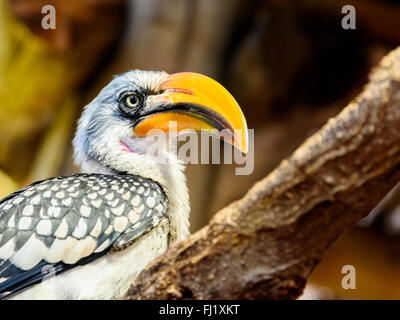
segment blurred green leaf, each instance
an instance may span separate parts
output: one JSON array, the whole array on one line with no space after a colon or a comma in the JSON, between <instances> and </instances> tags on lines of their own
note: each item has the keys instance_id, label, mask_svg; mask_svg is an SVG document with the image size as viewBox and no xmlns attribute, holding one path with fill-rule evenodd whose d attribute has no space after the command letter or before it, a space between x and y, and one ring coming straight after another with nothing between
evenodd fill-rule
<instances>
[{"instance_id":1,"label":"blurred green leaf","mask_svg":"<svg viewBox=\"0 0 400 320\"><path fill-rule=\"evenodd\" d=\"M0 199L19 189L19 188L18 184L14 181L6 174L2 171L0 169Z\"/></svg>"}]
</instances>

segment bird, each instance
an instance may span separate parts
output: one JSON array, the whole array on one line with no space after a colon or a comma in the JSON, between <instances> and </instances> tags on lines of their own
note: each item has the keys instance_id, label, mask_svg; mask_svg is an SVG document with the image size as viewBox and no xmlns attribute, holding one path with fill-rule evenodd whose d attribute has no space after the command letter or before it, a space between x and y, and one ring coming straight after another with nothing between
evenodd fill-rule
<instances>
[{"instance_id":1,"label":"bird","mask_svg":"<svg viewBox=\"0 0 400 320\"><path fill-rule=\"evenodd\" d=\"M80 173L69 176L59 176L36 182L3 198L0 202L0 299L120 299L138 275L147 265L171 246L189 235L189 217L190 211L189 196L184 171L185 165L175 152L163 146L157 153L148 152L151 145L149 137L155 137L154 131L178 135L188 130L200 131L207 130L245 153L248 147L248 132L246 120L237 102L226 88L213 79L199 73L183 72L169 74L163 71L132 70L114 77L83 110L72 143L75 164L80 168ZM175 123L176 133L171 129L170 122Z\"/></svg>"}]
</instances>

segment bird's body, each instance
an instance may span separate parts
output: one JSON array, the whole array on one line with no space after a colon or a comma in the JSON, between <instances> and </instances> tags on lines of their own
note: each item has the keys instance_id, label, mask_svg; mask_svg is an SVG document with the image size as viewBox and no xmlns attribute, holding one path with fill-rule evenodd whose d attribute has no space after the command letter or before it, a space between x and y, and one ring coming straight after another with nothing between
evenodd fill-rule
<instances>
[{"instance_id":1,"label":"bird's body","mask_svg":"<svg viewBox=\"0 0 400 320\"><path fill-rule=\"evenodd\" d=\"M113 299L121 297L128 289L130 285L142 269L151 261L166 250L168 246L168 236L169 226L168 219L163 218L157 226L145 234L123 251L115 252L104 256L90 263L83 266L79 266L56 276L48 275L48 280L41 282L28 291L24 291L15 297L15 299L47 299L51 300L58 299Z\"/></svg>"},{"instance_id":2,"label":"bird's body","mask_svg":"<svg viewBox=\"0 0 400 320\"><path fill-rule=\"evenodd\" d=\"M217 87L217 99L209 100L214 109L199 108L196 90L206 84L209 88L211 79L195 74L183 74L169 75L164 72L139 71L135 70L117 77L86 107L80 120L74 140L75 160L84 173L68 177L51 178L31 185L14 193L0 201L0 298L23 299L107 299L120 298L127 290L141 270L171 245L189 235L189 200L182 161L162 143L157 153L150 153L151 144L146 140L149 129L159 128L168 134L164 117L177 122L180 129L190 128L199 129L199 116L208 127L210 122L219 129L237 124L246 130L244 119L231 97L222 87ZM217 112L221 102L233 107L226 119ZM236 143L237 137L232 134L230 143ZM188 120L188 116L194 117L193 124ZM185 104L183 98L191 100Z\"/></svg>"},{"instance_id":3,"label":"bird's body","mask_svg":"<svg viewBox=\"0 0 400 320\"><path fill-rule=\"evenodd\" d=\"M0 230L7 229L2 235L0 245L8 243L8 257L3 253L3 258L10 258L0 260L0 284L19 275L23 276L30 269L29 280L38 283L33 289L20 294L15 298L39 298L45 291L47 299L87 299L98 297L107 299L117 297L124 291L145 265L168 247L169 221L166 215L168 202L162 188L151 180L129 175L82 174L74 176L50 179L30 186L14 194L0 204L0 210L6 212L0 221ZM10 292L18 292L26 284L24 279L11 284ZM86 258L92 253L92 259ZM58 276L54 275L66 270ZM99 285L93 286L93 281ZM90 288L97 288L94 292Z\"/></svg>"}]
</instances>

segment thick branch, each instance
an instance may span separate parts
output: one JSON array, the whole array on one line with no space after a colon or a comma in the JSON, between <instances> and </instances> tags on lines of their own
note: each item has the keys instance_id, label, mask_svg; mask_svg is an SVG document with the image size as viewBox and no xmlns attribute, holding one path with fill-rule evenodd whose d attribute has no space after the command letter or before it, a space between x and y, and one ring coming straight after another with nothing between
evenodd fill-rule
<instances>
[{"instance_id":1,"label":"thick branch","mask_svg":"<svg viewBox=\"0 0 400 320\"><path fill-rule=\"evenodd\" d=\"M324 252L360 219L367 214L400 179L400 47L387 56L372 74L371 81L360 96L347 106L336 118L332 119L318 132L297 149L291 157L285 160L268 176L257 184L240 200L233 203L216 214L209 224L184 241L171 248L142 273L127 293L127 299L265 299L295 298L302 292L309 274L321 259Z\"/></svg>"}]
</instances>

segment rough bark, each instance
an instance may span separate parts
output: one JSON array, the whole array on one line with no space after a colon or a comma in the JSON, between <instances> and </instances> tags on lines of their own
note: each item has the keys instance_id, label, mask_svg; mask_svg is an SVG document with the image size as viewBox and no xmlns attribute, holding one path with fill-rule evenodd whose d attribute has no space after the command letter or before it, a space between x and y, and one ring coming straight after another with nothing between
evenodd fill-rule
<instances>
[{"instance_id":1,"label":"rough bark","mask_svg":"<svg viewBox=\"0 0 400 320\"><path fill-rule=\"evenodd\" d=\"M388 55L372 73L370 82L362 93L337 116L329 121L321 130L303 143L289 158L285 160L268 176L253 186L242 199L233 203L216 214L208 225L187 239L174 246L143 271L126 295L126 299L292 299L300 295L310 273L328 249L360 219L366 215L394 186L400 179L400 48Z\"/></svg>"}]
</instances>

